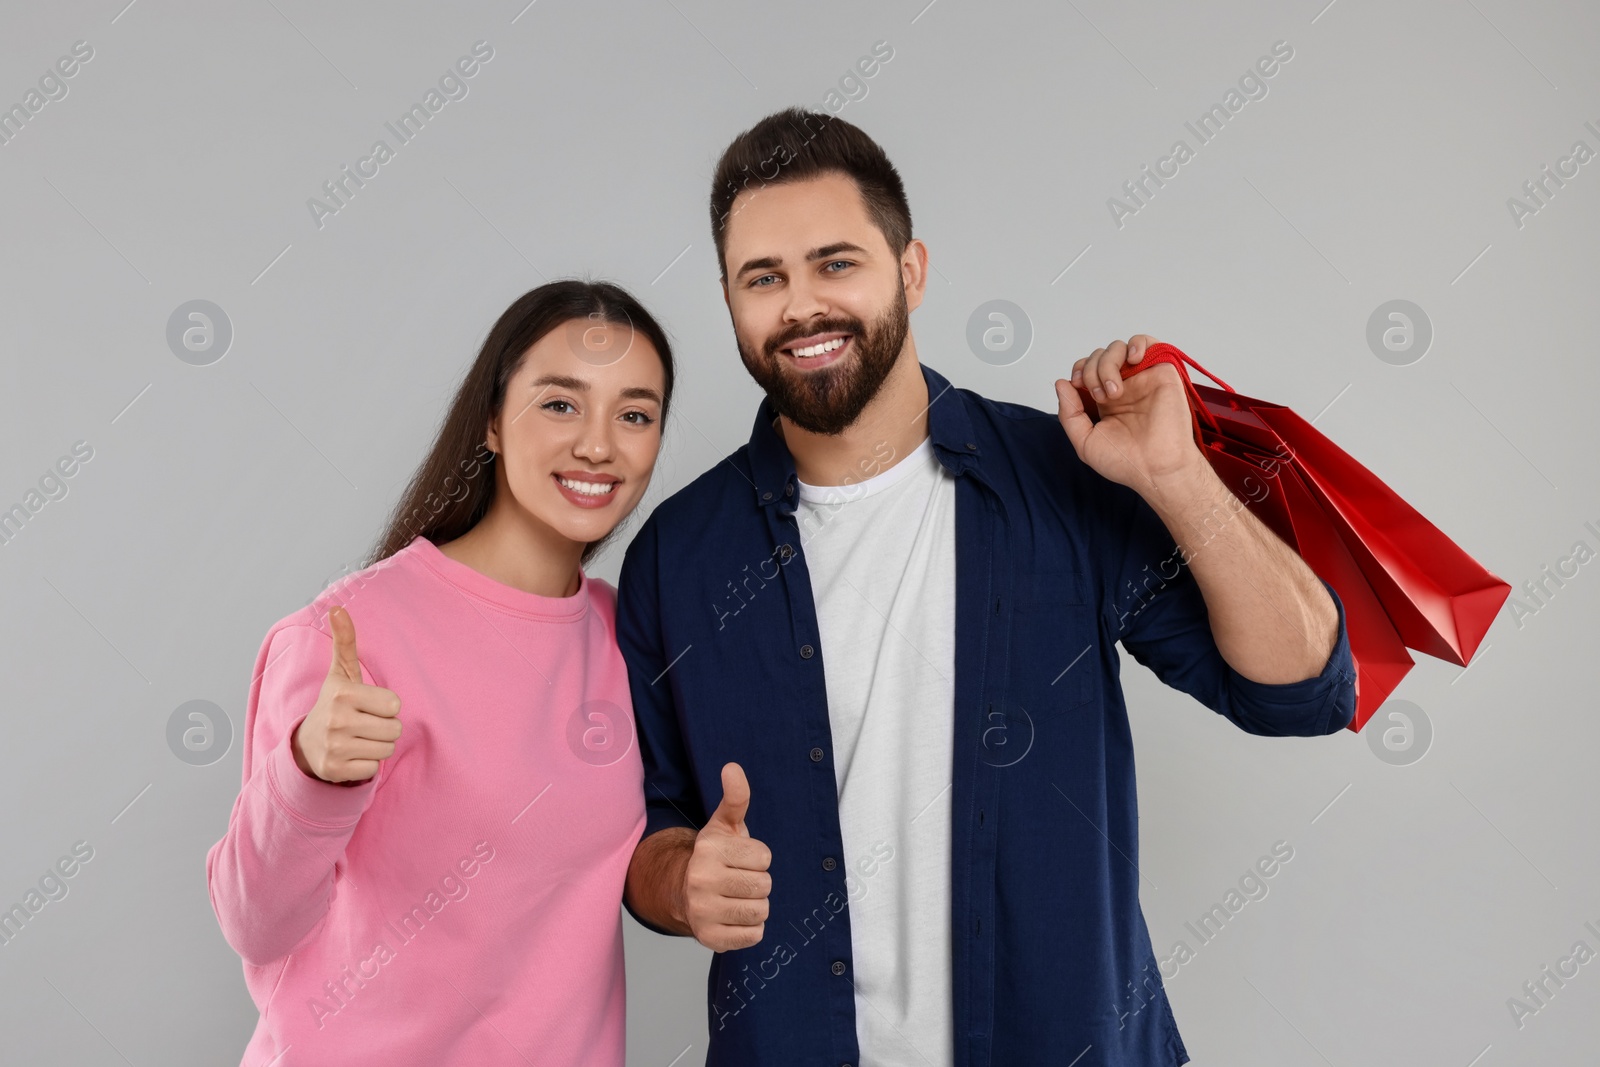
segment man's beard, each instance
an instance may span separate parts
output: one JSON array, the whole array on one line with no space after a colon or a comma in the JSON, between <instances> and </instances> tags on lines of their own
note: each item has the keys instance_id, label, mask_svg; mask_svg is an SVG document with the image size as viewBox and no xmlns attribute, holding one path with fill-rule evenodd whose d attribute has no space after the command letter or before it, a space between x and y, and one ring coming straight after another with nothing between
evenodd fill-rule
<instances>
[{"instance_id":1,"label":"man's beard","mask_svg":"<svg viewBox=\"0 0 1600 1067\"><path fill-rule=\"evenodd\" d=\"M894 303L867 329L855 318L831 318L809 322L769 342L762 357L755 357L742 341L737 342L745 368L765 392L776 411L802 429L815 434L835 436L850 426L880 391L902 350L909 329L908 308L903 288L896 285ZM850 332L854 351L845 361L809 372L792 371L781 365L783 360L793 358L779 354L779 350L797 338L832 332Z\"/></svg>"}]
</instances>

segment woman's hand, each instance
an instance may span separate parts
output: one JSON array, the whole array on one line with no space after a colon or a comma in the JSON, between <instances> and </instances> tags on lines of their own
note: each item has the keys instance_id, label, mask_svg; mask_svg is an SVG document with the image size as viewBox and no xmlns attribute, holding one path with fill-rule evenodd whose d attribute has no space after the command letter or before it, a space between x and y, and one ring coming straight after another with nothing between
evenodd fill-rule
<instances>
[{"instance_id":1,"label":"woman's hand","mask_svg":"<svg viewBox=\"0 0 1600 1067\"><path fill-rule=\"evenodd\" d=\"M294 731L292 745L297 766L307 775L332 783L352 783L370 779L377 774L380 762L392 755L401 732L399 695L388 689L364 684L357 656L354 624L346 609L336 606L328 614L334 645L329 671L314 707Z\"/></svg>"}]
</instances>

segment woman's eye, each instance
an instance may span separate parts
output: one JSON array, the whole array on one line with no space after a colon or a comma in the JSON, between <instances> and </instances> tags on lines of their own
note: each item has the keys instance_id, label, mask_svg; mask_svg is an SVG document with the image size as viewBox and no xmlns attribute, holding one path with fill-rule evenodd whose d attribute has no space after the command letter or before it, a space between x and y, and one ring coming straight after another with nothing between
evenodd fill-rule
<instances>
[{"instance_id":1,"label":"woman's eye","mask_svg":"<svg viewBox=\"0 0 1600 1067\"><path fill-rule=\"evenodd\" d=\"M641 411L632 411L624 414L623 419L633 419L633 425L646 426L651 424L656 420L646 413Z\"/></svg>"},{"instance_id":2,"label":"woman's eye","mask_svg":"<svg viewBox=\"0 0 1600 1067\"><path fill-rule=\"evenodd\" d=\"M564 414L571 409L572 405L568 402L564 400L554 400L541 405L543 409L553 411L559 414Z\"/></svg>"}]
</instances>

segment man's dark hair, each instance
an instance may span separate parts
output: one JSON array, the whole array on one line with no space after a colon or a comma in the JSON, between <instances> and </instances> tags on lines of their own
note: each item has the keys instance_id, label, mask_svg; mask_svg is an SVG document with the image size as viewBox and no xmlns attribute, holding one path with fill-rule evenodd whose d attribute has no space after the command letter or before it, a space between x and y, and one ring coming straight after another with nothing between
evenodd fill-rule
<instances>
[{"instance_id":1,"label":"man's dark hair","mask_svg":"<svg viewBox=\"0 0 1600 1067\"><path fill-rule=\"evenodd\" d=\"M838 173L853 178L861 193L867 212L882 233L893 255L900 256L913 235L911 215L901 178L880 146L858 127L835 116L793 107L769 115L731 141L714 171L710 204L712 231L722 277L727 280L726 230L736 197L748 189L812 179L827 173Z\"/></svg>"}]
</instances>

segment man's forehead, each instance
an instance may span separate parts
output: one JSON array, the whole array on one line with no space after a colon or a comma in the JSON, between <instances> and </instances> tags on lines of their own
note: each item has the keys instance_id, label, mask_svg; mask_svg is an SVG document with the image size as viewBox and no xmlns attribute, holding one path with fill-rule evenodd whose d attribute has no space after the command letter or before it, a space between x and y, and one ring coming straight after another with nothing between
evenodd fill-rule
<instances>
[{"instance_id":1,"label":"man's forehead","mask_svg":"<svg viewBox=\"0 0 1600 1067\"><path fill-rule=\"evenodd\" d=\"M798 181L775 183L742 190L730 206L726 234L730 244L740 238L785 236L789 233L811 234L821 227L841 231L871 224L857 186L853 180L844 175L827 174Z\"/></svg>"},{"instance_id":2,"label":"man's forehead","mask_svg":"<svg viewBox=\"0 0 1600 1067\"><path fill-rule=\"evenodd\" d=\"M786 183L742 191L730 211L726 231L726 254L732 270L742 272L741 264L757 258L767 267L788 257L803 259L820 250L846 244L860 253L873 247L876 230L852 180L832 175L800 182ZM823 181L837 182L834 188L821 188Z\"/></svg>"}]
</instances>

